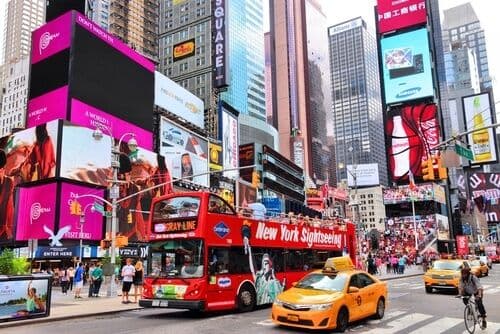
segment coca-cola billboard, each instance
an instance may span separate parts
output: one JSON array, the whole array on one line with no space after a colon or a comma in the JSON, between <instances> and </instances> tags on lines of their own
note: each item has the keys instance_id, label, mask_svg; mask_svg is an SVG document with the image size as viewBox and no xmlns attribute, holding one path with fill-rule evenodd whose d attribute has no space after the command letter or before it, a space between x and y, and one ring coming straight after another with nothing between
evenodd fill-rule
<instances>
[{"instance_id":1,"label":"coca-cola billboard","mask_svg":"<svg viewBox=\"0 0 500 334\"><path fill-rule=\"evenodd\" d=\"M406 106L392 110L388 116L385 127L389 169L393 181L398 182L409 181L409 170L417 178L422 175L421 166L421 162L427 159L430 153L437 154L436 148L439 143L440 136L439 125L437 119L437 108L435 104L420 104L412 106Z\"/></svg>"},{"instance_id":2,"label":"coca-cola billboard","mask_svg":"<svg viewBox=\"0 0 500 334\"><path fill-rule=\"evenodd\" d=\"M468 179L469 193L479 211L484 213L488 222L499 222L500 212L500 173L485 173L475 172L468 175Z\"/></svg>"}]
</instances>

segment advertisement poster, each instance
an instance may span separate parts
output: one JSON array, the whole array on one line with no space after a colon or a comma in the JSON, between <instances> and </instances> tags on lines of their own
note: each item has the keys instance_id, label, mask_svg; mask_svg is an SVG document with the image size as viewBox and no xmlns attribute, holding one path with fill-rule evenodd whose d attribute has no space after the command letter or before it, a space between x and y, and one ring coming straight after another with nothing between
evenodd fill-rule
<instances>
[{"instance_id":1,"label":"advertisement poster","mask_svg":"<svg viewBox=\"0 0 500 334\"><path fill-rule=\"evenodd\" d=\"M355 187L354 176L355 174L356 178L356 186L372 186L380 184L379 177L378 163L373 163L371 164L358 164L354 170L353 165L347 165L347 169L348 173L347 172L348 187Z\"/></svg>"},{"instance_id":2,"label":"advertisement poster","mask_svg":"<svg viewBox=\"0 0 500 334\"><path fill-rule=\"evenodd\" d=\"M166 110L195 125L200 128L204 129L204 104L202 100L175 82L159 72L155 72L155 95L154 100L156 105Z\"/></svg>"},{"instance_id":3,"label":"advertisement poster","mask_svg":"<svg viewBox=\"0 0 500 334\"><path fill-rule=\"evenodd\" d=\"M209 142L208 146L209 148L209 166L211 171L219 171L223 169L222 163L223 165L222 157L223 159L222 149L222 145Z\"/></svg>"},{"instance_id":4,"label":"advertisement poster","mask_svg":"<svg viewBox=\"0 0 500 334\"><path fill-rule=\"evenodd\" d=\"M420 24L423 24L427 22L427 15L425 3L425 0L377 0L378 29L379 33L384 33Z\"/></svg>"},{"instance_id":5,"label":"advertisement poster","mask_svg":"<svg viewBox=\"0 0 500 334\"><path fill-rule=\"evenodd\" d=\"M93 209L93 203L97 200L90 197L77 198L82 208L82 212L84 219L83 224L80 224L80 216L70 215L70 207L73 200L79 196L89 194L95 195L101 198L105 196L104 190L70 184L62 182L60 200L60 208L59 231L66 231L62 238L67 239L102 240L104 225L104 219L102 213L98 212Z\"/></svg>"},{"instance_id":6,"label":"advertisement poster","mask_svg":"<svg viewBox=\"0 0 500 334\"><path fill-rule=\"evenodd\" d=\"M49 278L43 278L33 279L30 277L23 277L23 278L12 280L0 280L0 322L19 320L36 317L48 316L50 307L50 295Z\"/></svg>"},{"instance_id":7,"label":"advertisement poster","mask_svg":"<svg viewBox=\"0 0 500 334\"><path fill-rule=\"evenodd\" d=\"M430 58L428 35L426 28L416 30L396 35L381 39L381 51L383 71L383 78L386 104L391 104L433 96L434 92Z\"/></svg>"},{"instance_id":8,"label":"advertisement poster","mask_svg":"<svg viewBox=\"0 0 500 334\"><path fill-rule=\"evenodd\" d=\"M223 155L223 165L224 169L238 168L239 163L239 143L238 122L237 118L223 108L222 109L222 133ZM225 172L222 174L226 177L233 178L238 178L238 171L237 170Z\"/></svg>"},{"instance_id":9,"label":"advertisement poster","mask_svg":"<svg viewBox=\"0 0 500 334\"><path fill-rule=\"evenodd\" d=\"M468 185L471 197L480 213L484 214L487 222L500 222L500 173L483 173L475 172L468 175Z\"/></svg>"},{"instance_id":10,"label":"advertisement poster","mask_svg":"<svg viewBox=\"0 0 500 334\"><path fill-rule=\"evenodd\" d=\"M493 117L493 113L491 109L490 96L487 92L482 94L476 95L463 98L463 108L465 116L466 131L477 130L467 135L469 146L472 150L475 159L470 162L473 164L478 164L496 162L497 160L496 137L496 132L494 128L484 129L483 128L492 124Z\"/></svg>"},{"instance_id":11,"label":"advertisement poster","mask_svg":"<svg viewBox=\"0 0 500 334\"><path fill-rule=\"evenodd\" d=\"M31 128L56 119L66 119L67 107L68 86L67 85L47 93L29 100L27 106L27 113L26 120L27 128Z\"/></svg>"},{"instance_id":12,"label":"advertisement poster","mask_svg":"<svg viewBox=\"0 0 500 334\"><path fill-rule=\"evenodd\" d=\"M468 237L465 235L457 235L456 237L455 235L457 246L457 255L469 255L469 246Z\"/></svg>"},{"instance_id":13,"label":"advertisement poster","mask_svg":"<svg viewBox=\"0 0 500 334\"><path fill-rule=\"evenodd\" d=\"M383 200L385 205L390 204L395 204L407 202L411 200L418 201L434 201L434 195L433 186L432 182L427 184L420 184L415 186L413 190L408 186L400 186L396 188L387 188L383 189Z\"/></svg>"},{"instance_id":14,"label":"advertisement poster","mask_svg":"<svg viewBox=\"0 0 500 334\"><path fill-rule=\"evenodd\" d=\"M166 118L162 117L160 127L160 141L161 143L160 152L165 158L167 166L173 178L182 179L185 181L189 181L202 186L208 187L209 174L195 176L195 175L208 172L208 141L181 127L175 124Z\"/></svg>"},{"instance_id":15,"label":"advertisement poster","mask_svg":"<svg viewBox=\"0 0 500 334\"><path fill-rule=\"evenodd\" d=\"M448 240L450 239L449 226L449 221L447 216L439 214L436 214L437 230L437 234L438 240Z\"/></svg>"},{"instance_id":16,"label":"advertisement poster","mask_svg":"<svg viewBox=\"0 0 500 334\"><path fill-rule=\"evenodd\" d=\"M416 215L414 220L414 216L392 217L388 217L386 224L386 234L391 240L390 244L395 248L390 251L406 251L415 248L415 226L416 226L418 249L421 250L426 249L429 245L433 244L437 237L437 220L436 215Z\"/></svg>"},{"instance_id":17,"label":"advertisement poster","mask_svg":"<svg viewBox=\"0 0 500 334\"><path fill-rule=\"evenodd\" d=\"M57 183L42 185L29 188L19 188L19 195L16 210L17 214L16 225L16 241L25 241L29 239L50 239L54 245L59 244L63 234L55 231L56 205L56 195Z\"/></svg>"},{"instance_id":18,"label":"advertisement poster","mask_svg":"<svg viewBox=\"0 0 500 334\"><path fill-rule=\"evenodd\" d=\"M387 151L388 157L388 165L392 180L396 182L409 180L409 172L410 170L416 179L422 176L422 161L427 159L429 155L437 154L436 148L440 141L440 130L437 118L437 108L435 104L417 104L419 105L407 106L396 109L393 113L389 114L385 125L385 129L388 147Z\"/></svg>"}]
</instances>

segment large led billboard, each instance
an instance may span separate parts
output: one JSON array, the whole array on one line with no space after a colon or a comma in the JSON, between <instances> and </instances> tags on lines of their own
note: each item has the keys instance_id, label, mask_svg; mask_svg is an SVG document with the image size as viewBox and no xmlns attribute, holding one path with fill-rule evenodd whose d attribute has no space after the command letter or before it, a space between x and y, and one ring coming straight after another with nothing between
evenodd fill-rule
<instances>
[{"instance_id":1,"label":"large led billboard","mask_svg":"<svg viewBox=\"0 0 500 334\"><path fill-rule=\"evenodd\" d=\"M417 30L403 33L380 39L381 51L385 97L386 104L391 104L433 96L434 92L430 57L428 33L425 27Z\"/></svg>"},{"instance_id":2,"label":"large led billboard","mask_svg":"<svg viewBox=\"0 0 500 334\"><path fill-rule=\"evenodd\" d=\"M203 101L187 90L159 72L155 72L155 91L154 100L156 105L201 128L204 129L204 105Z\"/></svg>"},{"instance_id":3,"label":"large led billboard","mask_svg":"<svg viewBox=\"0 0 500 334\"><path fill-rule=\"evenodd\" d=\"M196 176L195 175L208 172L208 141L183 128L162 116L160 127L160 154L164 156L166 161L167 166L173 178L180 178L203 186L208 187L209 183L209 179L208 174Z\"/></svg>"},{"instance_id":4,"label":"large led billboard","mask_svg":"<svg viewBox=\"0 0 500 334\"><path fill-rule=\"evenodd\" d=\"M396 182L408 180L410 170L416 178L422 175L421 166L422 161L427 159L430 154L437 155L436 148L439 143L440 135L439 125L437 119L437 108L435 104L417 104L419 105L406 106L392 110L387 117L385 127L389 170L392 180Z\"/></svg>"},{"instance_id":5,"label":"large led billboard","mask_svg":"<svg viewBox=\"0 0 500 334\"><path fill-rule=\"evenodd\" d=\"M473 199L478 211L482 213L486 217L486 221L491 222L500 222L500 173L489 173L473 172L468 175L467 181L467 186L469 187L471 198Z\"/></svg>"},{"instance_id":6,"label":"large led billboard","mask_svg":"<svg viewBox=\"0 0 500 334\"><path fill-rule=\"evenodd\" d=\"M465 115L466 130L469 131L475 130L475 131L467 135L468 142L474 155L474 160L470 161L473 164L491 163L497 161L496 136L496 132L494 128L484 129L483 128L492 124L493 117L494 114L491 107L490 96L488 93L483 93L475 95L462 98L463 104L463 108Z\"/></svg>"},{"instance_id":7,"label":"large led billboard","mask_svg":"<svg viewBox=\"0 0 500 334\"><path fill-rule=\"evenodd\" d=\"M222 105L220 118L221 120L220 129L220 133L222 137L223 159L223 169L233 169L239 167L239 141L238 120L236 116L223 105ZM237 170L223 172L224 177L237 178L239 174Z\"/></svg>"},{"instance_id":8,"label":"large led billboard","mask_svg":"<svg viewBox=\"0 0 500 334\"><path fill-rule=\"evenodd\" d=\"M377 163L372 163L370 164L359 164L354 167L353 165L347 165L347 179L349 187L360 186L374 186L380 184L379 177L379 171Z\"/></svg>"},{"instance_id":9,"label":"large led billboard","mask_svg":"<svg viewBox=\"0 0 500 334\"><path fill-rule=\"evenodd\" d=\"M378 30L379 33L384 33L397 30L408 27L427 23L427 15L425 3L425 0L377 0Z\"/></svg>"}]
</instances>

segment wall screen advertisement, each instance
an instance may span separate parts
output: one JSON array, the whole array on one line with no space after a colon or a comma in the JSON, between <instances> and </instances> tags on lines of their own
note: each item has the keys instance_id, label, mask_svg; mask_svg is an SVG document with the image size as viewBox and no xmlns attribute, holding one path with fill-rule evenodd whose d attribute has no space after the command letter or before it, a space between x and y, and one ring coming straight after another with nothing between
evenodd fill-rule
<instances>
[{"instance_id":1,"label":"wall screen advertisement","mask_svg":"<svg viewBox=\"0 0 500 334\"><path fill-rule=\"evenodd\" d=\"M49 285L49 280L47 276L43 277L29 276L20 276L18 277L13 277L7 280L0 280L0 322L14 321L49 316L50 312L50 300L51 288Z\"/></svg>"},{"instance_id":2,"label":"wall screen advertisement","mask_svg":"<svg viewBox=\"0 0 500 334\"><path fill-rule=\"evenodd\" d=\"M372 164L362 164L356 165L356 168L354 170L353 165L347 165L348 187L360 186L371 186L380 184L379 177L378 163L374 163ZM354 174L356 177L356 183L355 185L354 178Z\"/></svg>"},{"instance_id":3,"label":"wall screen advertisement","mask_svg":"<svg viewBox=\"0 0 500 334\"><path fill-rule=\"evenodd\" d=\"M234 115L223 108L222 109L222 132L223 154L223 165L224 169L238 168L239 163L239 144L238 121ZM223 176L231 178L237 178L239 173L237 170L225 172L224 171Z\"/></svg>"},{"instance_id":4,"label":"wall screen advertisement","mask_svg":"<svg viewBox=\"0 0 500 334\"><path fill-rule=\"evenodd\" d=\"M102 240L103 224L103 217L101 213L92 209L95 198L87 197L78 198L78 202L81 204L84 216L84 223L80 225L80 217L70 214L70 209L71 202L81 195L90 194L95 195L100 197L104 197L104 190L102 190L76 185L66 183L62 183L60 197L60 216L58 233L62 235L62 239Z\"/></svg>"},{"instance_id":5,"label":"wall screen advertisement","mask_svg":"<svg viewBox=\"0 0 500 334\"><path fill-rule=\"evenodd\" d=\"M156 105L170 112L195 125L203 129L204 127L204 105L203 101L182 87L159 72L155 72L155 95L154 100Z\"/></svg>"},{"instance_id":6,"label":"wall screen advertisement","mask_svg":"<svg viewBox=\"0 0 500 334\"><path fill-rule=\"evenodd\" d=\"M496 162L497 158L496 139L495 129L484 129L484 127L492 124L493 114L491 109L490 96L487 92L482 94L476 95L463 98L463 107L465 115L466 130L469 131L476 130L468 135L468 142L474 154L474 160L471 161L472 164L478 164Z\"/></svg>"},{"instance_id":7,"label":"wall screen advertisement","mask_svg":"<svg viewBox=\"0 0 500 334\"><path fill-rule=\"evenodd\" d=\"M16 206L16 241L25 241L29 239L48 239L58 235L55 230L56 206L56 197L57 183L50 183L52 184L43 185L27 188L20 188L18 200Z\"/></svg>"},{"instance_id":8,"label":"wall screen advertisement","mask_svg":"<svg viewBox=\"0 0 500 334\"><path fill-rule=\"evenodd\" d=\"M436 154L436 147L439 143L440 133L437 118L437 108L435 104L417 104L419 105L407 106L396 109L388 115L385 127L388 148L387 149L389 170L393 181L408 181L410 170L416 178L422 175L421 163L431 154Z\"/></svg>"},{"instance_id":9,"label":"wall screen advertisement","mask_svg":"<svg viewBox=\"0 0 500 334\"><path fill-rule=\"evenodd\" d=\"M173 178L182 178L202 186L208 187L208 174L199 176L193 176L198 174L208 172L208 141L166 119L162 116L160 127L160 141L161 143L160 152L165 158L169 170Z\"/></svg>"},{"instance_id":10,"label":"wall screen advertisement","mask_svg":"<svg viewBox=\"0 0 500 334\"><path fill-rule=\"evenodd\" d=\"M420 24L426 23L427 19L425 0L377 0L377 8L379 33L383 33L400 29Z\"/></svg>"},{"instance_id":11,"label":"wall screen advertisement","mask_svg":"<svg viewBox=\"0 0 500 334\"><path fill-rule=\"evenodd\" d=\"M431 68L428 33L425 27L417 30L396 35L381 39L381 50L385 96L385 102L389 104L433 96L433 80Z\"/></svg>"}]
</instances>

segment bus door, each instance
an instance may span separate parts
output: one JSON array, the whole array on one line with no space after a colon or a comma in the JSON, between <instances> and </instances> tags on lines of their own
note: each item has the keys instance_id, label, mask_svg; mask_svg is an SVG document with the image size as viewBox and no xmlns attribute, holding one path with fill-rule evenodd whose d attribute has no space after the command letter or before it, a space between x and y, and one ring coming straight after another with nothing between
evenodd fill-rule
<instances>
[{"instance_id":1,"label":"bus door","mask_svg":"<svg viewBox=\"0 0 500 334\"><path fill-rule=\"evenodd\" d=\"M208 250L208 265L209 269L208 276L208 286L207 307L212 310L234 308L236 296L237 283L229 273L229 248L219 247L210 247Z\"/></svg>"}]
</instances>

